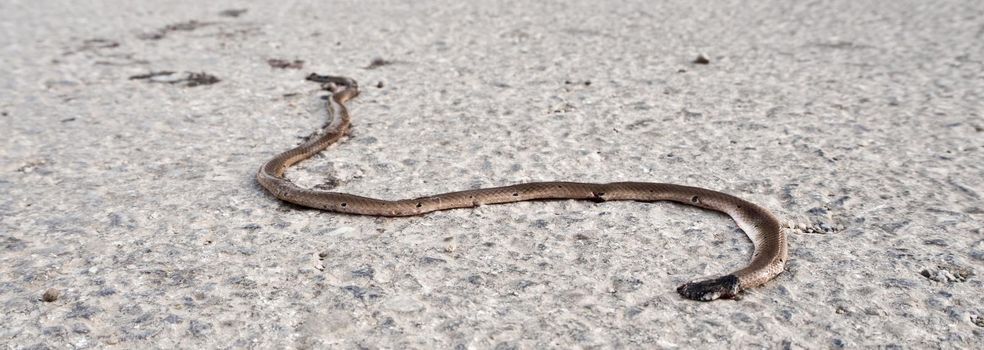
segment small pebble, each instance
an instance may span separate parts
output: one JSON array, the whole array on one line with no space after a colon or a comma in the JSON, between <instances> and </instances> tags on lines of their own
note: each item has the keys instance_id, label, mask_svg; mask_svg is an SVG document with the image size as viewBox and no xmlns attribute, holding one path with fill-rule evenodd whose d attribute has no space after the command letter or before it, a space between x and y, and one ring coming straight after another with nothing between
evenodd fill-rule
<instances>
[{"instance_id":1,"label":"small pebble","mask_svg":"<svg viewBox=\"0 0 984 350\"><path fill-rule=\"evenodd\" d=\"M44 292L41 299L45 302L53 302L57 300L60 296L60 291L54 288L50 288Z\"/></svg>"},{"instance_id":2,"label":"small pebble","mask_svg":"<svg viewBox=\"0 0 984 350\"><path fill-rule=\"evenodd\" d=\"M364 267L354 270L350 272L353 277L367 277L371 280L374 276L375 272L373 268L369 266L364 266Z\"/></svg>"},{"instance_id":3,"label":"small pebble","mask_svg":"<svg viewBox=\"0 0 984 350\"><path fill-rule=\"evenodd\" d=\"M921 275L933 281L945 283L964 282L974 275L972 270L955 267L948 267L938 266L935 268L927 268L920 271Z\"/></svg>"},{"instance_id":4,"label":"small pebble","mask_svg":"<svg viewBox=\"0 0 984 350\"><path fill-rule=\"evenodd\" d=\"M90 331L88 327L83 324L79 323L74 325L72 331L77 334L86 334L90 333Z\"/></svg>"},{"instance_id":5,"label":"small pebble","mask_svg":"<svg viewBox=\"0 0 984 350\"><path fill-rule=\"evenodd\" d=\"M976 326L980 327L984 327L984 317L977 315L971 315L970 318L971 322L975 324Z\"/></svg>"},{"instance_id":6,"label":"small pebble","mask_svg":"<svg viewBox=\"0 0 984 350\"><path fill-rule=\"evenodd\" d=\"M219 13L220 16L227 17L234 17L232 18L238 17L248 11L247 9L228 9L220 12Z\"/></svg>"},{"instance_id":7,"label":"small pebble","mask_svg":"<svg viewBox=\"0 0 984 350\"><path fill-rule=\"evenodd\" d=\"M710 63L710 60L704 54L700 54L694 59L693 63L697 64L701 64L705 65Z\"/></svg>"},{"instance_id":8,"label":"small pebble","mask_svg":"<svg viewBox=\"0 0 984 350\"><path fill-rule=\"evenodd\" d=\"M378 83L376 85L377 88L383 88L384 86L384 82L382 81L378 81Z\"/></svg>"}]
</instances>

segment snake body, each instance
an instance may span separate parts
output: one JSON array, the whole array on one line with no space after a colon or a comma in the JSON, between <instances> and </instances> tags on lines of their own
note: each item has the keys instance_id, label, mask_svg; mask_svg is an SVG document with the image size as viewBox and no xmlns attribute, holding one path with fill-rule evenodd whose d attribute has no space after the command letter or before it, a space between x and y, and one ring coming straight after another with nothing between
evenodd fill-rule
<instances>
[{"instance_id":1,"label":"snake body","mask_svg":"<svg viewBox=\"0 0 984 350\"><path fill-rule=\"evenodd\" d=\"M621 200L648 202L659 201L672 201L728 214L750 238L754 246L753 258L745 267L724 276L684 284L676 289L684 297L695 300L708 301L720 298L736 298L740 291L761 285L783 272L787 256L787 241L778 219L765 208L731 195L707 189L671 184L643 182L590 183L570 182L537 182L446 193L412 199L388 200L365 197L346 193L322 191L299 187L283 176L287 168L321 151L340 140L350 128L350 116L345 103L359 94L358 84L350 78L312 74L306 79L323 83L332 94L327 103L331 122L301 145L277 155L262 166L256 176L260 185L281 200L307 207L342 213L377 216L415 216L437 211L459 208L468 208L483 205L539 200L579 199L599 202Z\"/></svg>"}]
</instances>

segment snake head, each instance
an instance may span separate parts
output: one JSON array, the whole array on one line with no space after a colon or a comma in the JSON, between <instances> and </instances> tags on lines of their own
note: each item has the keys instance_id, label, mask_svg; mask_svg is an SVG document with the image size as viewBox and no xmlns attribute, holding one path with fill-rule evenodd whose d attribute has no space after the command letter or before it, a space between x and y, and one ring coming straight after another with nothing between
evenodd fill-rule
<instances>
[{"instance_id":1,"label":"snake head","mask_svg":"<svg viewBox=\"0 0 984 350\"><path fill-rule=\"evenodd\" d=\"M734 275L729 275L721 277L702 281L686 283L677 288L677 292L688 299L700 301L712 301L720 298L729 299L736 298L739 291L739 279Z\"/></svg>"}]
</instances>

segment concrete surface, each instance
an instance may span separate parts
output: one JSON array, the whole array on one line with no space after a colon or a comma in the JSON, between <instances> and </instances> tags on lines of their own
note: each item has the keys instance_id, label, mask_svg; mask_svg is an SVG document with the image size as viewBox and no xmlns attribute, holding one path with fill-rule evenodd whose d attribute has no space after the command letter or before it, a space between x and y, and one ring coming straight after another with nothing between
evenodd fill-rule
<instances>
[{"instance_id":1,"label":"concrete surface","mask_svg":"<svg viewBox=\"0 0 984 350\"><path fill-rule=\"evenodd\" d=\"M979 347L984 341L984 183L984 5L979 1L676 1L466 2L444 1L251 2L3 1L0 6L0 343L6 348L695 348ZM302 80L310 72L345 75L362 82L364 94L352 104L356 127L352 137L288 173L299 184L390 198L536 180L676 182L722 190L769 207L789 225L791 255L787 273L736 301L694 302L680 298L673 289L686 280L728 272L748 260L752 244L727 217L673 204L561 202L493 206L396 219L338 215L284 205L262 191L252 178L258 166L327 121L317 85ZM692 62L702 53L709 64Z\"/></svg>"}]
</instances>

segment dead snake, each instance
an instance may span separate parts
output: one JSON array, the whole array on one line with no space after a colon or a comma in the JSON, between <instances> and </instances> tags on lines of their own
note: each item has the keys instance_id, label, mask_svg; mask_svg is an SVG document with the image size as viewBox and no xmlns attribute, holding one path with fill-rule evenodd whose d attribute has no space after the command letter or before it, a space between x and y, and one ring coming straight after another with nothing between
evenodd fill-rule
<instances>
[{"instance_id":1,"label":"dead snake","mask_svg":"<svg viewBox=\"0 0 984 350\"><path fill-rule=\"evenodd\" d=\"M378 216L414 216L447 209L476 207L483 205L535 200L579 199L600 202L618 200L629 200L646 202L659 201L672 201L728 214L750 238L754 246L753 258L745 267L725 276L682 284L676 291L688 299L707 301L723 298L736 298L739 291L762 285L782 272L787 259L787 241L778 219L765 208L731 195L707 189L671 184L643 182L622 182L603 184L571 182L535 182L499 187L468 190L402 200L387 200L364 197L346 193L322 191L302 188L283 177L287 168L323 150L343 137L350 127L350 116L345 103L359 94L358 84L350 78L312 74L306 79L322 83L333 93L327 103L328 112L332 119L322 130L300 145L276 156L261 167L256 176L258 182L267 190L281 200L307 207L342 213Z\"/></svg>"}]
</instances>

